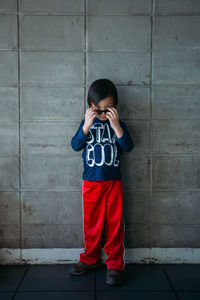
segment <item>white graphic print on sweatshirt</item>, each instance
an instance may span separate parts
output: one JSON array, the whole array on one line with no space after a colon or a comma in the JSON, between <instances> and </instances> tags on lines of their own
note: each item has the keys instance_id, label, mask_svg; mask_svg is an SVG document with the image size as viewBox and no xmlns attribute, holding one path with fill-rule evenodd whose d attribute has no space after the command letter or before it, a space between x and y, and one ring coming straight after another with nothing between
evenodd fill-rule
<instances>
[{"instance_id":1,"label":"white graphic print on sweatshirt","mask_svg":"<svg viewBox=\"0 0 200 300\"><path fill-rule=\"evenodd\" d=\"M116 135L114 131L113 130L113 135L111 136L110 128L108 124L99 123L95 123L90 127L89 131L89 135L90 139L85 143L87 143L86 150L86 162L88 166L93 167L94 165L101 166L105 164L109 166L114 165L112 166L118 167L120 161L116 159L117 155L117 147L115 143L116 141Z\"/></svg>"}]
</instances>

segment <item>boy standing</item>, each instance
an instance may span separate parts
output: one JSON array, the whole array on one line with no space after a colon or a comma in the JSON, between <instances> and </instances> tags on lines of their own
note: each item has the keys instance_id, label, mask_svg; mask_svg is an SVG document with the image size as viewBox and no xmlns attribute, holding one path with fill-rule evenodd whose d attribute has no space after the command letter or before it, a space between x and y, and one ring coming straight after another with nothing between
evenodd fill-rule
<instances>
[{"instance_id":1,"label":"boy standing","mask_svg":"<svg viewBox=\"0 0 200 300\"><path fill-rule=\"evenodd\" d=\"M123 280L123 271L125 266L124 259L124 230L123 207L123 194L122 177L120 167L120 156L124 151L129 152L133 149L134 145L133 141L124 122L120 120L116 108L118 101L117 91L115 85L109 79L98 79L92 83L89 89L87 101L90 108L86 111L84 120L82 120L76 133L71 140L71 146L76 151L82 150L83 166L84 170L82 176L83 183L81 191L83 202L83 214L84 240L85 252L80 254L80 261L72 265L71 274L78 275L83 274L90 269L97 269L101 264L100 252L101 250L101 235L105 220L105 227L106 243L103 248L108 256L105 262L107 266L107 278L106 283L112 285L120 284Z\"/></svg>"}]
</instances>

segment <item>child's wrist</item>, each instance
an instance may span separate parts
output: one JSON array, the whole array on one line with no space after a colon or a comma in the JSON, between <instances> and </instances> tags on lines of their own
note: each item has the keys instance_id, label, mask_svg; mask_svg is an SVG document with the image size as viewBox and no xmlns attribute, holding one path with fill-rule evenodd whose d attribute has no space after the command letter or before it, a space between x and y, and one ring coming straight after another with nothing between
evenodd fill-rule
<instances>
[{"instance_id":1,"label":"child's wrist","mask_svg":"<svg viewBox=\"0 0 200 300\"><path fill-rule=\"evenodd\" d=\"M121 138L123 135L123 130L121 126L119 126L121 125L117 126L114 130L116 134L117 138Z\"/></svg>"},{"instance_id":2,"label":"child's wrist","mask_svg":"<svg viewBox=\"0 0 200 300\"><path fill-rule=\"evenodd\" d=\"M86 135L88 134L89 130L89 129L86 125L85 127L85 123L82 128L83 134Z\"/></svg>"}]
</instances>

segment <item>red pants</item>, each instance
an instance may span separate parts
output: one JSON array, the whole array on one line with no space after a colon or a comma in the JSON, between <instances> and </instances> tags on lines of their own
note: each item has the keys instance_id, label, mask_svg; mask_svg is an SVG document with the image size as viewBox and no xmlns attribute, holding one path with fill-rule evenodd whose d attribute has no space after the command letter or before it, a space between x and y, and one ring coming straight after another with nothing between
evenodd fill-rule
<instances>
[{"instance_id":1,"label":"red pants","mask_svg":"<svg viewBox=\"0 0 200 300\"><path fill-rule=\"evenodd\" d=\"M85 252L80 254L80 261L84 262L90 265L95 263L100 259L101 249L101 236L105 220L105 228L106 242L104 246L104 250L109 257L105 260L108 269L113 269L124 270L125 263L124 258L125 247L124 246L124 230L125 228L123 216L123 193L122 180L109 180L91 181L83 180L81 192L83 201L83 220L84 240Z\"/></svg>"}]
</instances>

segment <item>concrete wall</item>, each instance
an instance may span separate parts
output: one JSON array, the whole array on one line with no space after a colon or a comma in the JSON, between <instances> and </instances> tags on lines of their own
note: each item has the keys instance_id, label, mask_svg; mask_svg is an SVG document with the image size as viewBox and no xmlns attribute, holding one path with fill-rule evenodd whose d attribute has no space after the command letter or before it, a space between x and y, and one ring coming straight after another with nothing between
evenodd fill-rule
<instances>
[{"instance_id":1,"label":"concrete wall","mask_svg":"<svg viewBox=\"0 0 200 300\"><path fill-rule=\"evenodd\" d=\"M86 98L89 85L98 78L109 78L116 84L119 95L118 111L121 119L125 120L135 144L134 150L122 157L122 169L124 190L125 248L175 247L174 248L200 247L200 106L200 1L174 0L127 0L121 1L71 0L1 0L0 5L0 159L0 247L24 249L29 248L83 248L81 191L82 160L80 152L76 153L70 146L70 142L87 108Z\"/></svg>"}]
</instances>

